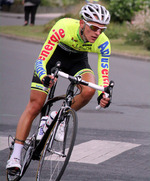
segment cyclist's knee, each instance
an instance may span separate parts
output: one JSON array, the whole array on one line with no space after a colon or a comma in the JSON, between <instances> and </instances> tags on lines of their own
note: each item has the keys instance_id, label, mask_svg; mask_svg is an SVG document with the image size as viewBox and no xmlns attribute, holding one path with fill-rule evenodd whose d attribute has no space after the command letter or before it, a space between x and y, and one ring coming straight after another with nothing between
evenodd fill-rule
<instances>
[{"instance_id":1,"label":"cyclist's knee","mask_svg":"<svg viewBox=\"0 0 150 181\"><path fill-rule=\"evenodd\" d=\"M85 102L86 101L90 101L94 94L95 94L95 90L89 87L86 87L82 90L81 95Z\"/></svg>"},{"instance_id":2,"label":"cyclist's knee","mask_svg":"<svg viewBox=\"0 0 150 181\"><path fill-rule=\"evenodd\" d=\"M88 103L91 99L95 93L95 89L93 89L87 86L81 86L81 88L80 88L82 100L86 103ZM95 76L90 72L88 73L86 73L82 75L82 79L89 82L95 83Z\"/></svg>"},{"instance_id":3,"label":"cyclist's knee","mask_svg":"<svg viewBox=\"0 0 150 181\"><path fill-rule=\"evenodd\" d=\"M31 93L30 100L27 106L28 113L32 115L36 115L40 112L42 107L44 103L46 98L46 94L42 94L38 92L37 92L34 94L33 95L31 91Z\"/></svg>"},{"instance_id":4,"label":"cyclist's knee","mask_svg":"<svg viewBox=\"0 0 150 181\"><path fill-rule=\"evenodd\" d=\"M41 103L40 103L37 101L29 101L28 105L27 106L27 107L29 114L33 115L37 115L40 111L42 107Z\"/></svg>"}]
</instances>

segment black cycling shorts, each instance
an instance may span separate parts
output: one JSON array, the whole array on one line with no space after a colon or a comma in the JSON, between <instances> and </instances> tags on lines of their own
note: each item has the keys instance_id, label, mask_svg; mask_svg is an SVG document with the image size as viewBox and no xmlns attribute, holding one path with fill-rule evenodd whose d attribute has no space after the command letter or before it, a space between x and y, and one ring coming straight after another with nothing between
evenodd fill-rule
<instances>
[{"instance_id":1,"label":"black cycling shorts","mask_svg":"<svg viewBox=\"0 0 150 181\"><path fill-rule=\"evenodd\" d=\"M57 47L55 51L50 59L50 62L49 60L46 67L47 71L47 74L49 74L51 73L51 69L56 65L56 62L60 61L61 63L61 71L62 71L68 74L73 76L78 75L82 75L85 73L90 73L94 74L88 62L88 56L87 52L81 52L77 53L65 51L65 50L58 46ZM44 92L46 91L43 91L43 87L44 87L36 73L35 71L33 77L31 87L31 89L38 90ZM48 93L48 91L45 92Z\"/></svg>"}]
</instances>

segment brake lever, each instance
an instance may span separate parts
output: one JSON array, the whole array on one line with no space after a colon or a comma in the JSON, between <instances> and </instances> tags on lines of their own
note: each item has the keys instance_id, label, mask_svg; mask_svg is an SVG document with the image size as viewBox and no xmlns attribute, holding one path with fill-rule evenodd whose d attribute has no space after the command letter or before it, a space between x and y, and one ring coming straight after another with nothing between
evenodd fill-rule
<instances>
[{"instance_id":1,"label":"brake lever","mask_svg":"<svg viewBox=\"0 0 150 181\"><path fill-rule=\"evenodd\" d=\"M113 88L115 83L113 83L115 82L111 80L109 84L109 86L104 88L104 93L107 99L109 96L110 99L110 103L112 99ZM97 110L101 109L101 106L99 105L94 108Z\"/></svg>"}]
</instances>

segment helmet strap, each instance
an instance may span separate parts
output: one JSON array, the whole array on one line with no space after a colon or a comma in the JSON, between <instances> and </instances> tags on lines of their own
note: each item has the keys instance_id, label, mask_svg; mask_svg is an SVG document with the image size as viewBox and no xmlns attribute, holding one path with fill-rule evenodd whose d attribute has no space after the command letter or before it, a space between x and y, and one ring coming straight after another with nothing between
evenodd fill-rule
<instances>
[{"instance_id":1,"label":"helmet strap","mask_svg":"<svg viewBox=\"0 0 150 181\"><path fill-rule=\"evenodd\" d=\"M85 26L81 29L81 33L84 43L88 42L86 36L85 38L84 32L86 24L83 25Z\"/></svg>"}]
</instances>

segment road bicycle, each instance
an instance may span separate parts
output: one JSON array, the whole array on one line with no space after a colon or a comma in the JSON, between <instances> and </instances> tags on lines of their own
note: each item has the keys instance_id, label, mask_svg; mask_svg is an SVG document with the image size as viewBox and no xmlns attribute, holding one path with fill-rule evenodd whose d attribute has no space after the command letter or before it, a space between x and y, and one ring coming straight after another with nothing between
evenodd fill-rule
<instances>
[{"instance_id":1,"label":"road bicycle","mask_svg":"<svg viewBox=\"0 0 150 181\"><path fill-rule=\"evenodd\" d=\"M60 62L57 62L56 66L52 69L52 75L58 79L59 76L67 79L71 82L67 88L66 94L61 96L54 96L57 83L57 80L51 89L49 93L48 98L40 113L40 121L43 116L50 115L52 110L58 110L58 112L40 141L36 140L39 128L39 126L33 135L26 140L23 148L22 155L22 164L21 172L13 172L13 170L7 172L7 181L18 181L22 178L31 162L34 161L38 162L38 166L35 169L37 170L36 177L36 181L59 181L61 178L65 170L70 158L75 142L77 131L77 127L78 121L76 113L71 107L72 102L74 97L77 93L77 90L75 90L76 85L82 84L83 85L88 86L97 90L103 91L109 95L109 97L112 97L112 90L115 83L111 80L109 86L104 88L95 84L82 80L81 76L71 76L61 71L60 70ZM64 126L65 124L64 131L64 138L61 142L56 140L55 137L58 127L63 121ZM12 154L15 139L11 136L9 136L9 140L10 156Z\"/></svg>"}]
</instances>

